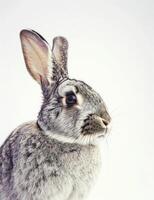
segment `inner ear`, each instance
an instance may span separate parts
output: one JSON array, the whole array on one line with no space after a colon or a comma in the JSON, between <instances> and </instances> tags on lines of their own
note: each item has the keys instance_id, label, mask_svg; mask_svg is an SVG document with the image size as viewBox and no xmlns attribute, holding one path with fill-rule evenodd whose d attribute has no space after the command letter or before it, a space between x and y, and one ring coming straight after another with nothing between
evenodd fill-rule
<instances>
[{"instance_id":1,"label":"inner ear","mask_svg":"<svg viewBox=\"0 0 154 200\"><path fill-rule=\"evenodd\" d=\"M51 58L51 51L49 46L45 39L39 34L36 32L32 30L22 30L20 34L21 42L24 58L26 65L27 68L32 77L40 84L49 85L49 84L51 81L51 70L52 68L51 63L52 65Z\"/></svg>"}]
</instances>

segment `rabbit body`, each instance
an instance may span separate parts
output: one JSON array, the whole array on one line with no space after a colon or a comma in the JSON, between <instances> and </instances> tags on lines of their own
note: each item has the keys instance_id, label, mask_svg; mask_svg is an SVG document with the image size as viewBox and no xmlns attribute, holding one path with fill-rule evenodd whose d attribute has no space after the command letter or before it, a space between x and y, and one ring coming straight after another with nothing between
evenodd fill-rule
<instances>
[{"instance_id":1,"label":"rabbit body","mask_svg":"<svg viewBox=\"0 0 154 200\"><path fill-rule=\"evenodd\" d=\"M67 143L63 143L47 137L39 128L35 122L31 122L19 127L12 133L0 149L0 199L3 200L78 200L83 198L88 192L99 171L101 163L99 149L97 145L84 145Z\"/></svg>"},{"instance_id":2,"label":"rabbit body","mask_svg":"<svg viewBox=\"0 0 154 200\"><path fill-rule=\"evenodd\" d=\"M22 125L16 128L0 148L0 200L81 200L86 196L99 172L101 162L99 149L96 141L107 133L109 123L111 119L105 104L100 95L96 92L88 85L82 81L74 79L70 79L68 75L67 64L67 55L68 43L66 39L62 37L54 37L52 49L42 36L32 30L23 30L20 35L23 53L27 69L32 77L40 84L43 96L43 102L36 122L30 122Z\"/></svg>"}]
</instances>

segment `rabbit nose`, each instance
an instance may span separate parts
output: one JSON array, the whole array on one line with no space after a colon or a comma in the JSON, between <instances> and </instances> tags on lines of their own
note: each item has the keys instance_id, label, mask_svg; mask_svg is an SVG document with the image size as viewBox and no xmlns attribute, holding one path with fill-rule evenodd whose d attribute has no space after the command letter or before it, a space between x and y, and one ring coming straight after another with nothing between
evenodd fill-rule
<instances>
[{"instance_id":1,"label":"rabbit nose","mask_svg":"<svg viewBox=\"0 0 154 200\"><path fill-rule=\"evenodd\" d=\"M109 126L108 125L110 122L104 119L102 119L103 122L105 126Z\"/></svg>"}]
</instances>

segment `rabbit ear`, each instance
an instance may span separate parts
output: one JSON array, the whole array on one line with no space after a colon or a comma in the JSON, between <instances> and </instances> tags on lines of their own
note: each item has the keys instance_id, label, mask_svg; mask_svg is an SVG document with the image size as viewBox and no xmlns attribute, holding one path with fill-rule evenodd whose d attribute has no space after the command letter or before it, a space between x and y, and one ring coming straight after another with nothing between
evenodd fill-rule
<instances>
[{"instance_id":1,"label":"rabbit ear","mask_svg":"<svg viewBox=\"0 0 154 200\"><path fill-rule=\"evenodd\" d=\"M40 84L49 85L52 79L51 80L51 75L50 71L52 70L51 53L50 47L44 38L36 32L32 30L22 30L20 33L21 42L24 58L26 65L27 68L32 77Z\"/></svg>"},{"instance_id":2,"label":"rabbit ear","mask_svg":"<svg viewBox=\"0 0 154 200\"><path fill-rule=\"evenodd\" d=\"M56 75L58 78L62 78L66 77L68 73L67 66L67 58L68 44L67 40L63 37L59 36L60 37L55 37L53 40L52 54L53 62L54 67L57 73Z\"/></svg>"}]
</instances>

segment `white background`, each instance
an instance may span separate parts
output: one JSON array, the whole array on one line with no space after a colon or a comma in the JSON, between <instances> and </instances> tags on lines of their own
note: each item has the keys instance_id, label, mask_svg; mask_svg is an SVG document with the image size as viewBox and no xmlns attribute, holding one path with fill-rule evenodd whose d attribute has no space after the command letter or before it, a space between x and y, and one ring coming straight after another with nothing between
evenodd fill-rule
<instances>
[{"instance_id":1,"label":"white background","mask_svg":"<svg viewBox=\"0 0 154 200\"><path fill-rule=\"evenodd\" d=\"M19 31L24 28L31 28L39 32L51 43L53 36L62 35L68 38L70 46L69 51L69 71L71 77L83 80L89 84L101 94L109 108L112 119L112 132L102 143L102 153L103 162L102 173L97 184L91 194L89 199L103 200L154 200L154 133L152 124L154 112L154 91L153 87L154 81L154 62L153 58L154 48L154 2L147 0L136 0L122 1L106 0L82 1L64 0L66 1L51 0L39 2L38 0L25 0L4 1L0 0L0 109L0 144L4 141L10 132L18 125L22 123L36 118L41 102L41 94L40 89L36 82L27 73L22 54L19 37Z\"/></svg>"}]
</instances>

